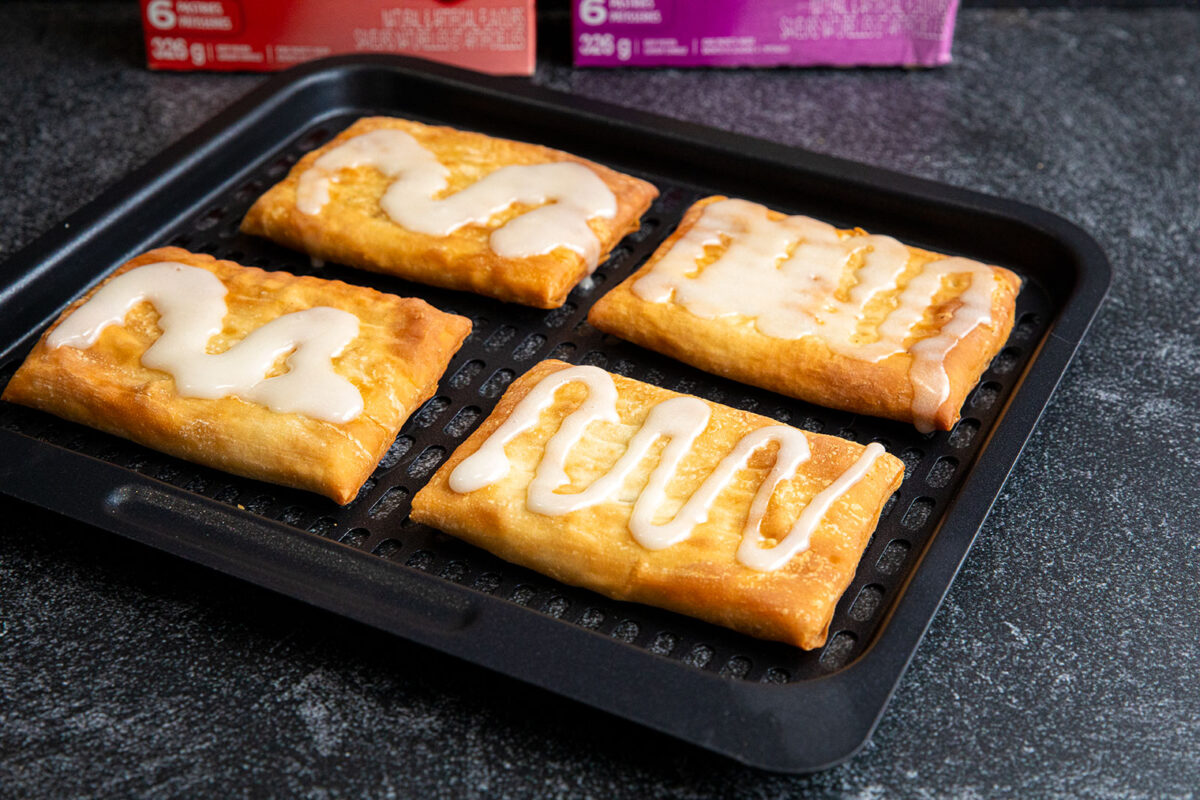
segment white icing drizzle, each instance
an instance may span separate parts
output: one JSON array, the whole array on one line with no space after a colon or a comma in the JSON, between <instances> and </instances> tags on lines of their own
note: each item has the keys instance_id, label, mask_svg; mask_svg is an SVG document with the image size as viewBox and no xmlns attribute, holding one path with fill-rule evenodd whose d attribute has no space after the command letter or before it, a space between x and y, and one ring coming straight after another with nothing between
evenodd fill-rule
<instances>
[{"instance_id":1,"label":"white icing drizzle","mask_svg":"<svg viewBox=\"0 0 1200 800\"><path fill-rule=\"evenodd\" d=\"M892 237L875 235L840 238L832 225L800 215L770 220L765 206L731 198L707 206L694 226L631 289L645 302L676 302L706 320L734 314L752 318L758 330L769 337L792 340L810 336L820 338L835 354L872 363L905 351L907 341L940 290L946 276L969 274L972 282L957 299L959 306L938 332L907 347L913 358L909 373L913 391L912 409L918 429L932 431L934 416L950 394L943 360L956 343L978 326L990 324L994 271L981 263L962 258L946 258L926 263L899 293L896 304L880 325L875 340L858 332L867 307L876 297L896 291L909 260L908 248ZM834 296L850 259L863 258L847 302ZM713 245L726 247L715 261L697 271L697 263Z\"/></svg>"},{"instance_id":2,"label":"white icing drizzle","mask_svg":"<svg viewBox=\"0 0 1200 800\"><path fill-rule=\"evenodd\" d=\"M469 224L482 224L515 204L539 205L491 232L490 248L502 257L517 258L546 254L561 246L580 254L592 270L599 262L600 242L587 223L590 218L614 218L618 205L614 194L592 169L572 161L502 167L463 189L441 199L433 199L447 188L448 169L410 134L396 129L378 129L352 138L322 155L300 176L296 204L302 213L317 214L330 200L330 184L337 181L340 169L370 165L392 179L380 202L385 213L396 223L412 231L444 237Z\"/></svg>"},{"instance_id":3,"label":"white icing drizzle","mask_svg":"<svg viewBox=\"0 0 1200 800\"><path fill-rule=\"evenodd\" d=\"M280 413L297 413L338 424L350 421L363 413L363 398L355 386L335 372L331 362L359 333L359 319L353 314L324 305L283 315L258 328L222 353L207 353L209 339L221 332L226 311L226 286L210 271L176 262L156 262L127 271L102 286L92 297L60 323L46 339L51 350L66 346L87 350L108 326L122 324L129 311L145 300L156 309L161 336L142 354L142 365L172 374L179 396L214 399L233 395ZM289 371L274 377L264 378L279 358L286 356Z\"/></svg>"},{"instance_id":4,"label":"white icing drizzle","mask_svg":"<svg viewBox=\"0 0 1200 800\"><path fill-rule=\"evenodd\" d=\"M609 373L592 366L574 366L555 372L538 383L475 453L463 460L451 473L448 486L457 493L470 493L502 480L512 467L504 449L515 437L535 426L543 410L550 406L559 387L578 381L588 386L588 397L563 420L557 432L549 439L527 491L526 506L535 513L557 516L618 498L625 482L661 436L670 439L635 502L629 526L633 538L648 550L660 550L687 539L695 528L706 521L713 503L757 450L773 442L779 445L773 468L754 496L736 558L743 564L758 571L775 571L809 547L811 536L833 503L861 479L884 450L879 444L870 444L854 465L810 502L783 540L768 548L759 528L778 484L791 478L810 455L807 440L801 431L784 425L766 426L747 433L723 459L670 520L656 524L652 518L667 500L667 486L696 440L708 426L712 410L706 402L694 397L674 397L656 405L614 466L578 493L557 493L557 488L570 483L565 467L567 456L593 422L619 423L616 387Z\"/></svg>"}]
</instances>

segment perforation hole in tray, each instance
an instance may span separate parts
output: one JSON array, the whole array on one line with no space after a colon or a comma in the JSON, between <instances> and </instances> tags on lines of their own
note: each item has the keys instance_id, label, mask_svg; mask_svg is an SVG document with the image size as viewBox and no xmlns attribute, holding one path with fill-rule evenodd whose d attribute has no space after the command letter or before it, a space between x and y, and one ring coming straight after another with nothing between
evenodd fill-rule
<instances>
[{"instance_id":1,"label":"perforation hole in tray","mask_svg":"<svg viewBox=\"0 0 1200 800\"><path fill-rule=\"evenodd\" d=\"M669 655L674 651L678 644L678 636L672 633L665 631L660 631L654 637L648 648L651 652L661 655Z\"/></svg>"},{"instance_id":2,"label":"perforation hole in tray","mask_svg":"<svg viewBox=\"0 0 1200 800\"><path fill-rule=\"evenodd\" d=\"M415 569L506 602L521 603L522 613L541 614L688 666L720 673L730 679L782 684L822 676L859 656L878 632L887 605L896 601L929 538L1006 400L1054 315L1048 297L1030 280L1018 298L1018 319L1008 346L996 357L953 432L922 435L906 426L817 407L710 376L596 331L586 321L588 306L644 262L700 193L655 178L663 192L635 232L626 238L586 285L575 290L562 308L548 311L520 308L473 295L446 291L328 264L318 269L307 257L239 232L240 217L252 201L292 166L304 151L325 142L350 122L349 118L327 121L299 133L252 172L230 182L229 194L161 233L158 240L254 265L332 278L425 300L473 319L474 331L450 366L435 395L409 421L384 456L359 498L346 508L302 492L271 487L191 465L20 407L0 403L0 427L109 461L131 471L131 480L161 480L185 490L387 559L398 569ZM885 509L856 577L829 629L836 632L824 648L809 652L761 641L657 609L611 601L588 592L549 581L410 521L407 516L412 496L467 435L479 425L515 378L543 357L600 365L621 374L757 412L812 432L844 434L858 442L879 441L906 463L904 484ZM0 386L11 377L16 361L0 365Z\"/></svg>"},{"instance_id":3,"label":"perforation hole in tray","mask_svg":"<svg viewBox=\"0 0 1200 800\"><path fill-rule=\"evenodd\" d=\"M434 397L428 401L413 415L412 420L413 424L417 427L423 428L428 427L433 424L450 405L451 401L446 397Z\"/></svg>"},{"instance_id":4,"label":"perforation hole in tray","mask_svg":"<svg viewBox=\"0 0 1200 800\"><path fill-rule=\"evenodd\" d=\"M502 578L498 573L492 572L487 572L478 576L474 583L474 587L485 594L492 594L499 588Z\"/></svg>"},{"instance_id":5,"label":"perforation hole in tray","mask_svg":"<svg viewBox=\"0 0 1200 800\"><path fill-rule=\"evenodd\" d=\"M752 660L744 656L732 656L720 670L720 674L725 677L729 677L739 679L744 679L750 671L753 665Z\"/></svg>"},{"instance_id":6,"label":"perforation hole in tray","mask_svg":"<svg viewBox=\"0 0 1200 800\"><path fill-rule=\"evenodd\" d=\"M483 397L491 399L495 399L500 396L515 377L515 372L510 369L501 369L494 372L480 387L479 394Z\"/></svg>"},{"instance_id":7,"label":"perforation hole in tray","mask_svg":"<svg viewBox=\"0 0 1200 800\"><path fill-rule=\"evenodd\" d=\"M307 515L307 509L297 506L288 506L281 511L277 517L280 522L293 527L301 527L303 521Z\"/></svg>"},{"instance_id":8,"label":"perforation hole in tray","mask_svg":"<svg viewBox=\"0 0 1200 800\"><path fill-rule=\"evenodd\" d=\"M605 618L604 612L597 608L589 607L583 611L579 619L579 624L583 627L591 629L596 629L602 624Z\"/></svg>"},{"instance_id":9,"label":"perforation hole in tray","mask_svg":"<svg viewBox=\"0 0 1200 800\"><path fill-rule=\"evenodd\" d=\"M448 384L451 388L460 389L472 383L482 370L484 366L484 362L480 360L473 360L466 363L453 374L449 379Z\"/></svg>"},{"instance_id":10,"label":"perforation hole in tray","mask_svg":"<svg viewBox=\"0 0 1200 800\"><path fill-rule=\"evenodd\" d=\"M363 547L369 538L369 531L364 528L354 528L342 535L339 539L340 542L357 548Z\"/></svg>"},{"instance_id":11,"label":"perforation hole in tray","mask_svg":"<svg viewBox=\"0 0 1200 800\"><path fill-rule=\"evenodd\" d=\"M376 545L372 553L386 559L392 559L396 557L402 549L400 542L396 539L388 538Z\"/></svg>"},{"instance_id":12,"label":"perforation hole in tray","mask_svg":"<svg viewBox=\"0 0 1200 800\"><path fill-rule=\"evenodd\" d=\"M562 618L570 608L570 601L564 597L557 595L550 598L546 603L543 610L547 615L556 618Z\"/></svg>"},{"instance_id":13,"label":"perforation hole in tray","mask_svg":"<svg viewBox=\"0 0 1200 800\"><path fill-rule=\"evenodd\" d=\"M338 520L329 516L319 518L311 523L307 530L310 532L323 537L330 537L338 526Z\"/></svg>"},{"instance_id":14,"label":"perforation hole in tray","mask_svg":"<svg viewBox=\"0 0 1200 800\"><path fill-rule=\"evenodd\" d=\"M948 485L950 481L953 477L958 465L958 460L950 456L942 456L937 459L926 478L926 482L930 487L937 488L942 488Z\"/></svg>"},{"instance_id":15,"label":"perforation hole in tray","mask_svg":"<svg viewBox=\"0 0 1200 800\"><path fill-rule=\"evenodd\" d=\"M432 474L440 464L446 453L445 448L437 445L431 445L422 452L410 465L408 469L408 475L413 478L420 479L426 478Z\"/></svg>"},{"instance_id":16,"label":"perforation hole in tray","mask_svg":"<svg viewBox=\"0 0 1200 800\"><path fill-rule=\"evenodd\" d=\"M683 658L684 663L696 668L703 668L711 662L714 654L713 648L704 643L698 643L691 648Z\"/></svg>"},{"instance_id":17,"label":"perforation hole in tray","mask_svg":"<svg viewBox=\"0 0 1200 800\"><path fill-rule=\"evenodd\" d=\"M519 605L530 605L537 593L535 587L524 585L517 586L509 597L511 601Z\"/></svg>"},{"instance_id":18,"label":"perforation hole in tray","mask_svg":"<svg viewBox=\"0 0 1200 800\"><path fill-rule=\"evenodd\" d=\"M445 579L454 583L460 583L465 580L469 572L469 568L464 562L457 560L452 560L444 564L438 575Z\"/></svg>"},{"instance_id":19,"label":"perforation hole in tray","mask_svg":"<svg viewBox=\"0 0 1200 800\"><path fill-rule=\"evenodd\" d=\"M640 626L634 620L626 619L617 624L611 633L612 637L628 643L631 643L635 641L640 631Z\"/></svg>"},{"instance_id":20,"label":"perforation hole in tray","mask_svg":"<svg viewBox=\"0 0 1200 800\"><path fill-rule=\"evenodd\" d=\"M410 555L405 564L409 567L424 571L428 571L433 564L435 557L433 553L426 550L418 550Z\"/></svg>"},{"instance_id":21,"label":"perforation hole in tray","mask_svg":"<svg viewBox=\"0 0 1200 800\"><path fill-rule=\"evenodd\" d=\"M374 519L381 519L391 515L405 504L409 495L407 489L400 487L391 487L371 506L368 513Z\"/></svg>"},{"instance_id":22,"label":"perforation hole in tray","mask_svg":"<svg viewBox=\"0 0 1200 800\"><path fill-rule=\"evenodd\" d=\"M878 571L886 576L895 575L900 572L911 546L906 540L896 539L888 543L877 561L875 566Z\"/></svg>"},{"instance_id":23,"label":"perforation hole in tray","mask_svg":"<svg viewBox=\"0 0 1200 800\"><path fill-rule=\"evenodd\" d=\"M913 501L902 518L900 523L903 528L910 531L915 531L921 529L931 517L935 504L932 498L920 497Z\"/></svg>"},{"instance_id":24,"label":"perforation hole in tray","mask_svg":"<svg viewBox=\"0 0 1200 800\"><path fill-rule=\"evenodd\" d=\"M462 438L473 429L476 423L482 417L482 410L475 406L467 406L459 411L443 430L446 435L452 438Z\"/></svg>"},{"instance_id":25,"label":"perforation hole in tray","mask_svg":"<svg viewBox=\"0 0 1200 800\"><path fill-rule=\"evenodd\" d=\"M830 672L835 671L848 663L856 648L857 638L851 631L839 631L831 636L821 653L820 662L823 669Z\"/></svg>"}]
</instances>

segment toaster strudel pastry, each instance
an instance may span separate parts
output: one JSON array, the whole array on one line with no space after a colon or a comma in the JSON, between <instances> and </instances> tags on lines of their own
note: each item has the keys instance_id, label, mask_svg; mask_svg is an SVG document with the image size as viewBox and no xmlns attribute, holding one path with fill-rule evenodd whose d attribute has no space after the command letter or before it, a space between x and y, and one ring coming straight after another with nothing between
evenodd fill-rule
<instances>
[{"instance_id":1,"label":"toaster strudel pastry","mask_svg":"<svg viewBox=\"0 0 1200 800\"><path fill-rule=\"evenodd\" d=\"M639 226L639 219L659 192L651 184L575 156L541 146L400 119L379 117L360 119L326 145L304 156L283 180L257 200L242 223L242 229L327 260L447 288L467 290L509 301L544 308L559 307L576 283L594 270L622 237Z\"/></svg>"},{"instance_id":2,"label":"toaster strudel pastry","mask_svg":"<svg viewBox=\"0 0 1200 800\"><path fill-rule=\"evenodd\" d=\"M588 315L593 326L716 374L826 406L911 422L923 431L952 429L965 398L1011 333L1020 278L1006 269L910 247L890 237L840 229L807 217L785 215L750 202L716 196L703 199L690 207L678 228L639 270L598 301Z\"/></svg>"},{"instance_id":3,"label":"toaster strudel pastry","mask_svg":"<svg viewBox=\"0 0 1200 800\"><path fill-rule=\"evenodd\" d=\"M40 340L5 388L2 399L36 408L112 433L179 457L241 475L321 493L344 505L353 499L410 414L434 392L437 382L471 327L467 319L439 311L419 299L403 298L339 282L250 268L175 248L161 248L133 258L64 312Z\"/></svg>"},{"instance_id":4,"label":"toaster strudel pastry","mask_svg":"<svg viewBox=\"0 0 1200 800\"><path fill-rule=\"evenodd\" d=\"M593 366L573 366L553 360L542 362L511 385L490 417L460 446L413 500L412 517L517 563L617 599L638 601L681 612L754 635L812 649L823 644L838 600L851 581L887 498L900 486L904 465L876 443L866 447L840 438L804 432L763 417L611 374Z\"/></svg>"}]
</instances>

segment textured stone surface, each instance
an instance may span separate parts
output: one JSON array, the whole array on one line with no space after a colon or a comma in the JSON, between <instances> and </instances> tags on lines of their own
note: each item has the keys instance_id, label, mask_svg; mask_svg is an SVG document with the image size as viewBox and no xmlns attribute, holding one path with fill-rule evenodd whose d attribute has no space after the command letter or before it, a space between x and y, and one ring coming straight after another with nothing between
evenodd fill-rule
<instances>
[{"instance_id":1,"label":"textured stone surface","mask_svg":"<svg viewBox=\"0 0 1200 800\"><path fill-rule=\"evenodd\" d=\"M971 9L961 15L955 65L940 71L582 72L543 63L536 82L1028 201L1076 220L1097 237L1116 268L1114 290L1021 459L870 745L849 764L806 779L764 775L589 710L46 512L0 501L0 796L234 796L251 793L308 796L784 797L1189 797L1200 783L1199 517L1200 349L1200 179L1200 12L1024 11ZM0 257L9 253L258 82L256 77L146 73L132 4L17 4L0 7L0 157Z\"/></svg>"}]
</instances>

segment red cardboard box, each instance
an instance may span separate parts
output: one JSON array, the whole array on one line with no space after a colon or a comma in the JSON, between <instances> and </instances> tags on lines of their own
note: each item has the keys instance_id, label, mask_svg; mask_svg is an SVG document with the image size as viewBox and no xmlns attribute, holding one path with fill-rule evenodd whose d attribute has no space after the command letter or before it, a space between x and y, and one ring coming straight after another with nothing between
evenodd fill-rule
<instances>
[{"instance_id":1,"label":"red cardboard box","mask_svg":"<svg viewBox=\"0 0 1200 800\"><path fill-rule=\"evenodd\" d=\"M535 23L534 0L141 0L149 68L166 70L271 71L328 55L369 52L411 55L494 74L531 74L535 60Z\"/></svg>"}]
</instances>

